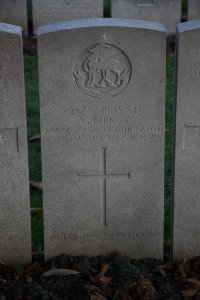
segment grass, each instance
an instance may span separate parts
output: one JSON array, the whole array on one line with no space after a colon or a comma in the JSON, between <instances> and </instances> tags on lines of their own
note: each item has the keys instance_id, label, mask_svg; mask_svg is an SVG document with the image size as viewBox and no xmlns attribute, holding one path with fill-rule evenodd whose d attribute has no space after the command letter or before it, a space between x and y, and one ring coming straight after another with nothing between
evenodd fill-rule
<instances>
[{"instance_id":1,"label":"grass","mask_svg":"<svg viewBox=\"0 0 200 300\"><path fill-rule=\"evenodd\" d=\"M172 55L168 55L167 62L167 69L166 92L166 124L165 129L166 127L165 140L165 223L164 233L165 241L165 245L168 246L170 241L170 235L171 213L171 199L172 177L172 143L173 121L173 108L174 86L174 58Z\"/></svg>"},{"instance_id":2,"label":"grass","mask_svg":"<svg viewBox=\"0 0 200 300\"><path fill-rule=\"evenodd\" d=\"M169 55L167 59L167 72L166 95L166 132L165 155L165 245L168 246L170 238L170 226L171 204L172 161L172 141L173 107L173 97L174 85L173 81L174 67L174 59L172 55ZM26 88L27 110L28 136L29 138L34 135L40 133L39 110L39 95L37 61L36 57L25 56L25 76ZM31 180L40 181L42 180L41 167L41 151L39 142L36 141L29 144L29 158L30 178ZM34 215L32 218L32 230L33 250L39 251L43 250L43 220L42 215ZM42 191L31 190L31 207L42 207ZM110 0L104 0L105 4L104 17L110 17ZM28 0L29 5L28 8L30 16L31 16L30 0Z\"/></svg>"},{"instance_id":3,"label":"grass","mask_svg":"<svg viewBox=\"0 0 200 300\"><path fill-rule=\"evenodd\" d=\"M37 61L35 57L26 56L24 61L25 65L25 80L26 88L27 110L27 116L28 136L29 138L34 135L40 133L39 110L39 95ZM40 181L42 180L41 167L41 153L40 144L37 141L29 143L29 176L30 180ZM43 222L42 215L35 216L32 217L32 230L33 250L43 250ZM31 207L42 207L42 195L41 191L31 190Z\"/></svg>"}]
</instances>

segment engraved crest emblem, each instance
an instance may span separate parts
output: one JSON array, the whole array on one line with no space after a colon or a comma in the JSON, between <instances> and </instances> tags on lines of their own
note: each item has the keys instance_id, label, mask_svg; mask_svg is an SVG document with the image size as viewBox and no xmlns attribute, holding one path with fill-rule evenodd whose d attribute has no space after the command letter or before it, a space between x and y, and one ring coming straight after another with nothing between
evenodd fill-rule
<instances>
[{"instance_id":1,"label":"engraved crest emblem","mask_svg":"<svg viewBox=\"0 0 200 300\"><path fill-rule=\"evenodd\" d=\"M130 80L131 76L131 65L129 60L126 54L119 48L115 46L105 43L100 44L92 45L83 51L78 58L75 63L73 73L74 79L79 89L84 93L92 97L99 99L103 98L108 95L113 96L117 95L123 92L127 86Z\"/></svg>"}]
</instances>

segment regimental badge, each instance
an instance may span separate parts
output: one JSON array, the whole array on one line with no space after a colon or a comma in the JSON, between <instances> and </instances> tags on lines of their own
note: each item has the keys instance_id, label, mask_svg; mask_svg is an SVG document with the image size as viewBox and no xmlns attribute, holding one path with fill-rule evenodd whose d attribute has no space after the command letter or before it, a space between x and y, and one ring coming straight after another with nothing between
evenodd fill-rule
<instances>
[{"instance_id":1,"label":"regimental badge","mask_svg":"<svg viewBox=\"0 0 200 300\"><path fill-rule=\"evenodd\" d=\"M115 46L105 43L100 44L92 45L83 51L77 59L74 66L73 73L74 79L79 89L84 93L92 97L99 99L103 98L109 95L113 97L123 92L128 85L132 74L131 64L126 54L119 48Z\"/></svg>"}]
</instances>

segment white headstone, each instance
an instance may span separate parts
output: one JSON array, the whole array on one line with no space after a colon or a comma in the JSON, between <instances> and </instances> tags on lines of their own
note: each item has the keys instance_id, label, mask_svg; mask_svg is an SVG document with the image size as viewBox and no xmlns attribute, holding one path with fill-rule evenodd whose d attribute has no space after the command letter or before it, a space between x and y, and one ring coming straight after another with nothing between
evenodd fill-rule
<instances>
[{"instance_id":1,"label":"white headstone","mask_svg":"<svg viewBox=\"0 0 200 300\"><path fill-rule=\"evenodd\" d=\"M200 210L200 101L200 65L199 60L200 38L200 21L192 21L178 25L177 30L177 80L176 87L177 91L176 104L176 126L175 149L174 201L173 226L173 253L174 259L179 259L185 257L199 256L200 242L199 216Z\"/></svg>"},{"instance_id":2,"label":"white headstone","mask_svg":"<svg viewBox=\"0 0 200 300\"><path fill-rule=\"evenodd\" d=\"M111 0L111 14L113 18L120 18L137 19L150 21L159 22L165 25L168 34L170 35L175 33L176 28L176 24L180 23L181 17L181 0Z\"/></svg>"},{"instance_id":3,"label":"white headstone","mask_svg":"<svg viewBox=\"0 0 200 300\"><path fill-rule=\"evenodd\" d=\"M25 114L25 101L24 78L22 40L21 28L16 26L4 24L0 24L0 109L1 113L0 126L0 163L1 167L0 178L0 261L9 264L23 264L30 263L31 259L31 241L30 218L30 207L29 190L28 169L27 146L26 117Z\"/></svg>"},{"instance_id":4,"label":"white headstone","mask_svg":"<svg viewBox=\"0 0 200 300\"><path fill-rule=\"evenodd\" d=\"M23 28L23 32L26 34L28 33L27 22L27 1L25 0L0 0L0 22L3 23L11 24L20 26Z\"/></svg>"},{"instance_id":5,"label":"white headstone","mask_svg":"<svg viewBox=\"0 0 200 300\"><path fill-rule=\"evenodd\" d=\"M200 19L200 1L198 0L188 0L188 20Z\"/></svg>"},{"instance_id":6,"label":"white headstone","mask_svg":"<svg viewBox=\"0 0 200 300\"><path fill-rule=\"evenodd\" d=\"M34 31L36 32L37 28L43 25L64 21L76 19L99 18L103 17L103 0L46 0L33 0L33 15Z\"/></svg>"},{"instance_id":7,"label":"white headstone","mask_svg":"<svg viewBox=\"0 0 200 300\"><path fill-rule=\"evenodd\" d=\"M42 139L42 154L43 170L45 254L47 258L63 253L78 255L95 255L118 251L125 253L131 257L163 257L163 201L164 135L165 63L166 34L163 26L155 23L112 19L96 19L70 22L39 28L38 35Z\"/></svg>"}]
</instances>

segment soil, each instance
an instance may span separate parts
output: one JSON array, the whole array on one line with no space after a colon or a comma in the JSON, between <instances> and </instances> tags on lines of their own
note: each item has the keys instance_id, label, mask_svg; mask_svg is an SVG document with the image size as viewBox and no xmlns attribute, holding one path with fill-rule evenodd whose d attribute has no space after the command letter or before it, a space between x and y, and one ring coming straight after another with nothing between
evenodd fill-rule
<instances>
[{"instance_id":1,"label":"soil","mask_svg":"<svg viewBox=\"0 0 200 300\"><path fill-rule=\"evenodd\" d=\"M181 264L173 264L154 259L130 260L127 257L117 253L111 255L106 257L101 256L93 257L75 257L62 255L44 263L42 255L35 255L33 264L27 267L16 266L11 268L0 263L0 300L19 300L23 299L40 300L83 300L87 299L102 300L144 300L151 299L164 300L199 299L200 291L199 283L200 275L200 256L194 259L189 261L184 260ZM53 275L45 278L45 271L59 269L60 274L51 274ZM196 291L194 298L182 295L181 291L187 291L192 295ZM74 275L69 275L75 271L82 272ZM188 282L195 281L195 288ZM69 273L63 274L63 269Z\"/></svg>"}]
</instances>

